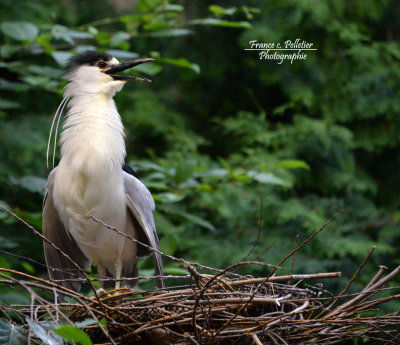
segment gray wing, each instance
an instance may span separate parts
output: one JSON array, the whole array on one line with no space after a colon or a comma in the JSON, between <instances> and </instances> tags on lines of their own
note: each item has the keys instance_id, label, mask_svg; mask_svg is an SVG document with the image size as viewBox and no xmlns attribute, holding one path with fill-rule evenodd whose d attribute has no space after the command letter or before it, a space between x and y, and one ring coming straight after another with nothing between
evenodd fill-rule
<instances>
[{"instance_id":1,"label":"gray wing","mask_svg":"<svg viewBox=\"0 0 400 345\"><path fill-rule=\"evenodd\" d=\"M54 205L53 192L54 179L58 168L54 168L49 175L45 191L45 195L43 205L43 218L42 231L44 236L52 243L59 248L84 270L89 268L90 262L81 251L72 237L67 232L59 217L58 213ZM81 283L77 281L68 281L68 279L84 278L84 276L70 261L51 245L44 241L44 252L49 275L52 280L63 280L59 284L67 288L79 291Z\"/></svg>"},{"instance_id":2,"label":"gray wing","mask_svg":"<svg viewBox=\"0 0 400 345\"><path fill-rule=\"evenodd\" d=\"M152 211L155 209L155 204L150 192L140 180L124 171L122 172L123 176L128 208L137 222L139 226L137 230L138 236L138 240L150 246L155 249L159 250L159 242L155 227ZM146 256L153 254L153 257L156 275L163 275L162 259L160 254L157 252L150 253L152 251L138 244L138 256ZM160 288L164 287L162 279L157 279L157 286Z\"/></svg>"}]
</instances>

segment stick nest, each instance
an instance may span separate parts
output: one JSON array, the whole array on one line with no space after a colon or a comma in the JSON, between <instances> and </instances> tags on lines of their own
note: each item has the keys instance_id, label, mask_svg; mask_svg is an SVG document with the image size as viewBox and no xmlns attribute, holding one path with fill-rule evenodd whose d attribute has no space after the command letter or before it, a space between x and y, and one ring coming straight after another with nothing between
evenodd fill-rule
<instances>
[{"instance_id":1,"label":"stick nest","mask_svg":"<svg viewBox=\"0 0 400 345\"><path fill-rule=\"evenodd\" d=\"M272 276L263 278L226 278L222 271L214 275L199 274L192 265L186 264L189 274L187 278L188 286L179 289L169 288L163 290L141 291L123 288L90 298L66 289L59 285L32 277L35 281L9 280L4 283L23 286L31 291L33 298L40 302L29 305L10 306L14 312L32 317L38 323L51 319L58 323L63 323L62 318L71 323L76 323L89 319L106 320L105 327L101 323L89 325L83 328L94 344L260 344L333 344L344 340L359 337L382 341L386 344L400 344L400 313L379 314L376 309L384 303L400 298L399 293L379 298L373 298L378 292L391 291L384 288L400 271L399 267L382 278L386 269L383 265L367 286L358 294L334 296L322 289L321 285L306 285L305 280L333 278L341 276L339 272L304 275ZM32 289L53 292L53 300L48 300L36 293ZM62 302L60 296L72 298L76 301L71 303ZM298 287L300 281L305 287Z\"/></svg>"},{"instance_id":2,"label":"stick nest","mask_svg":"<svg viewBox=\"0 0 400 345\"><path fill-rule=\"evenodd\" d=\"M91 279L86 278L94 293L93 298L70 290L56 282L43 279L24 273L0 267L0 285L7 285L28 293L31 303L26 305L7 305L0 302L0 313L8 319L11 330L15 333L22 327L29 333L28 338L36 343L62 344L63 340L56 337L54 329L64 325L81 328L91 339L80 343L107 344L154 344L158 345L177 344L217 345L232 344L335 344L346 340L360 338L370 344L400 344L400 312L383 312L379 309L383 304L400 299L400 286L394 286L393 281L400 272L400 266L389 272L385 266L380 266L378 271L361 291L353 294L347 293L376 247L373 247L341 293L336 295L324 289L320 281L324 279L339 279L340 272L305 274L276 275L277 271L288 258L292 257L292 271L294 263L294 254L305 245L336 217L328 222L282 259L277 266L255 261L242 261L222 270L193 263L161 253L167 259L183 263L188 272L187 276L161 276L171 287L150 291L131 290L124 288L101 294L95 290ZM234 273L235 269L250 264L259 266L270 273L263 277L255 278ZM170 283L173 278L183 279L186 284L177 287ZM44 239L35 229L17 216L7 211ZM203 269L214 274L200 274L197 269Z\"/></svg>"}]
</instances>

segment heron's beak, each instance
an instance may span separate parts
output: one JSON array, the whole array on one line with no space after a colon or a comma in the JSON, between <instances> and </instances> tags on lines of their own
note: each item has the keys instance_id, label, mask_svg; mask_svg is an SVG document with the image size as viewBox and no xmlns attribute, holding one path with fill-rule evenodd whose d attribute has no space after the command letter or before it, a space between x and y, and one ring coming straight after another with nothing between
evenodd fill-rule
<instances>
[{"instance_id":1,"label":"heron's beak","mask_svg":"<svg viewBox=\"0 0 400 345\"><path fill-rule=\"evenodd\" d=\"M132 60L130 61L124 62L114 65L109 69L103 72L109 75L115 80L129 81L132 80L151 82L152 81L146 78L141 78L129 76L123 76L113 74L116 73L126 70L143 63L155 61L151 58L145 58L143 59Z\"/></svg>"}]
</instances>

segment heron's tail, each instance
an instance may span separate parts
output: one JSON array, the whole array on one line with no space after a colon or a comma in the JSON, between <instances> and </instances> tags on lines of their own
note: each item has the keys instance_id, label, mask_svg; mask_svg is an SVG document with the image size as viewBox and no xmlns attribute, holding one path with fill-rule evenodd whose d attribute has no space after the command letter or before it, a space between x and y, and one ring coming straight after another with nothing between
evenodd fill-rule
<instances>
[{"instance_id":1,"label":"heron's tail","mask_svg":"<svg viewBox=\"0 0 400 345\"><path fill-rule=\"evenodd\" d=\"M161 255L157 252L153 252L153 256L155 271L155 275L159 277L157 278L156 279L156 284L158 288L164 288L163 273L162 259Z\"/></svg>"}]
</instances>

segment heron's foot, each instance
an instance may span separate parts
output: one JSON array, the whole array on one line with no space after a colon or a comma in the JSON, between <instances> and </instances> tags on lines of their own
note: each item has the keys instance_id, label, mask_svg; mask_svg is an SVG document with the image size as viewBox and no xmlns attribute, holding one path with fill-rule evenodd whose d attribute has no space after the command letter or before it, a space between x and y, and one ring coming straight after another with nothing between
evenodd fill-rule
<instances>
[{"instance_id":1,"label":"heron's foot","mask_svg":"<svg viewBox=\"0 0 400 345\"><path fill-rule=\"evenodd\" d=\"M121 287L117 288L117 287L113 290L109 291L110 295L114 297L117 296L122 295L121 297L124 297L122 296L128 294L132 293L130 292L133 290L128 287L124 286L125 287Z\"/></svg>"},{"instance_id":2,"label":"heron's foot","mask_svg":"<svg viewBox=\"0 0 400 345\"><path fill-rule=\"evenodd\" d=\"M100 287L102 288L100 288L96 290L96 294L99 296L97 297L101 297L105 295L106 293L107 295L107 293L104 288Z\"/></svg>"},{"instance_id":3,"label":"heron's foot","mask_svg":"<svg viewBox=\"0 0 400 345\"><path fill-rule=\"evenodd\" d=\"M95 295L89 297L90 299L95 300L96 300L98 296L98 298L101 298L108 294L109 293L102 288L98 288L100 289L96 289L95 294ZM97 297L95 296L97 295Z\"/></svg>"}]
</instances>

